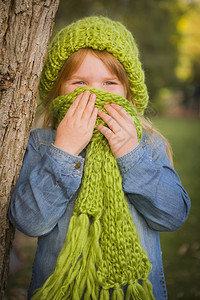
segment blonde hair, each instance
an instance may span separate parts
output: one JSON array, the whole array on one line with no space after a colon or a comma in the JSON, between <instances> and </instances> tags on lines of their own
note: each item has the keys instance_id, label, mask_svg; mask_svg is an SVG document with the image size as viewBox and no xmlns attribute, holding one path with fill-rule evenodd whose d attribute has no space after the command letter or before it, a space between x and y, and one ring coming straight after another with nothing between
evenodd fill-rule
<instances>
[{"instance_id":1,"label":"blonde hair","mask_svg":"<svg viewBox=\"0 0 200 300\"><path fill-rule=\"evenodd\" d=\"M51 103L54 99L60 95L61 85L62 87L63 82L67 80L71 75L73 73L78 69L86 56L88 52L90 52L97 57L107 66L110 71L118 77L119 81L123 84L126 96L126 97L133 105L135 108L133 96L130 91L129 85L129 81L125 70L123 66L113 55L109 53L105 50L102 51L98 50L94 50L90 48L83 48L73 53L66 61L63 67L60 72L58 77L53 87L47 96L44 102L45 106L40 114L44 115L43 123L43 127L51 126L51 127L55 128L56 121L49 113L49 107ZM141 119L143 128L147 133L152 143L155 142L151 134L154 133L161 137L165 141L167 153L173 167L173 156L171 147L169 143L165 137L154 127L152 123L143 116L139 116Z\"/></svg>"}]
</instances>

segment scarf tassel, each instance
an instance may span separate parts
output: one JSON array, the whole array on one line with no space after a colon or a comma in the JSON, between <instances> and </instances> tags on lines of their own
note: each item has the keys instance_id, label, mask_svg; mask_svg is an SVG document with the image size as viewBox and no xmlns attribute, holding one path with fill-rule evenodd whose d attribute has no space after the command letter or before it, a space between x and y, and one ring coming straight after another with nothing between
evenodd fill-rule
<instances>
[{"instance_id":1,"label":"scarf tassel","mask_svg":"<svg viewBox=\"0 0 200 300\"><path fill-rule=\"evenodd\" d=\"M100 296L99 300L110 300L108 299L115 300L124 300L124 294L123 290L119 287L118 287L116 288L115 288L112 294L112 295L111 299L110 296L109 289L106 289L102 288L100 292Z\"/></svg>"},{"instance_id":2,"label":"scarf tassel","mask_svg":"<svg viewBox=\"0 0 200 300\"><path fill-rule=\"evenodd\" d=\"M108 289L104 289L102 288L100 292L100 296L99 300L109 300L110 299L109 296L109 290Z\"/></svg>"},{"instance_id":3,"label":"scarf tassel","mask_svg":"<svg viewBox=\"0 0 200 300\"><path fill-rule=\"evenodd\" d=\"M43 286L35 291L36 292L32 298L32 300L41 299L39 300L54 299L73 299L75 300L80 299L85 290L85 299L90 295L97 300L99 288L97 282L96 270L95 266L98 260L101 259L101 251L99 241L101 230L100 222L97 218L90 226L90 221L88 215L84 214L72 216L69 226L67 238L59 255L54 273L48 278Z\"/></svg>"},{"instance_id":4,"label":"scarf tassel","mask_svg":"<svg viewBox=\"0 0 200 300\"><path fill-rule=\"evenodd\" d=\"M151 300L155 300L154 296L153 295L153 287L150 281L147 279L148 280L144 280L142 283L143 289L144 287L145 292L148 296L147 300L148 299Z\"/></svg>"},{"instance_id":5,"label":"scarf tassel","mask_svg":"<svg viewBox=\"0 0 200 300\"><path fill-rule=\"evenodd\" d=\"M116 288L115 288L112 294L112 298L110 299L115 300L123 300L124 298L124 294L123 290L119 287L118 287Z\"/></svg>"},{"instance_id":6,"label":"scarf tassel","mask_svg":"<svg viewBox=\"0 0 200 300\"><path fill-rule=\"evenodd\" d=\"M73 289L72 294L74 300L80 299L84 293L84 300L94 299L98 299L99 290L99 286L97 278L96 269L97 260L101 259L101 251L99 241L101 231L100 220L94 220L90 227L90 231L89 235L88 240L83 250L81 260L80 258L81 268L77 275L75 284Z\"/></svg>"},{"instance_id":7,"label":"scarf tassel","mask_svg":"<svg viewBox=\"0 0 200 300\"><path fill-rule=\"evenodd\" d=\"M126 300L151 300L155 299L153 295L151 283L147 280L146 280L142 282L142 284L141 286L138 282L132 283L130 283L127 288L126 295Z\"/></svg>"}]
</instances>

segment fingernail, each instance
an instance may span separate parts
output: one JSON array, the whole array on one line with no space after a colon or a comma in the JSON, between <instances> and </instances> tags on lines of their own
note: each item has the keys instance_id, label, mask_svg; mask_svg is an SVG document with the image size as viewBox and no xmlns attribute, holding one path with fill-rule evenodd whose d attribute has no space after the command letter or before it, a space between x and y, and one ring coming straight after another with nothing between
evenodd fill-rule
<instances>
[{"instance_id":1,"label":"fingernail","mask_svg":"<svg viewBox=\"0 0 200 300\"><path fill-rule=\"evenodd\" d=\"M89 90L85 90L84 93L89 96L90 95L90 91Z\"/></svg>"},{"instance_id":2,"label":"fingernail","mask_svg":"<svg viewBox=\"0 0 200 300\"><path fill-rule=\"evenodd\" d=\"M96 95L94 94L93 93L90 97L91 100L95 100L96 99Z\"/></svg>"}]
</instances>

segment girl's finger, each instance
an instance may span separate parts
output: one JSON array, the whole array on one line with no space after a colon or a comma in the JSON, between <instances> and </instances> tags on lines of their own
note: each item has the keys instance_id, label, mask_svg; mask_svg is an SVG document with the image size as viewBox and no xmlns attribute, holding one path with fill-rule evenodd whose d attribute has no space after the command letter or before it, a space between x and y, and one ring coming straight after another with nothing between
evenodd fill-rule
<instances>
[{"instance_id":1,"label":"girl's finger","mask_svg":"<svg viewBox=\"0 0 200 300\"><path fill-rule=\"evenodd\" d=\"M115 104L111 105L106 104L105 106L104 106L107 111L112 118L122 127L125 128L127 125L127 121L128 121L132 124L134 124L134 122L130 115L124 110L121 106ZM129 117L130 116L130 119Z\"/></svg>"},{"instance_id":2,"label":"girl's finger","mask_svg":"<svg viewBox=\"0 0 200 300\"><path fill-rule=\"evenodd\" d=\"M75 114L79 114L78 115L81 119L87 105L89 98L90 94L91 93L87 90L83 92L82 97L81 97L79 102L74 112L74 116Z\"/></svg>"},{"instance_id":3,"label":"girl's finger","mask_svg":"<svg viewBox=\"0 0 200 300\"><path fill-rule=\"evenodd\" d=\"M73 115L79 103L81 98L83 95L83 93L82 93L80 94L79 94L73 102L71 106L70 107L67 112L68 116L71 115Z\"/></svg>"},{"instance_id":4,"label":"girl's finger","mask_svg":"<svg viewBox=\"0 0 200 300\"><path fill-rule=\"evenodd\" d=\"M90 96L90 97L86 107L82 115L82 119L83 121L86 120L90 120L91 116L93 113L95 103L96 97L96 96L97 95L93 94L91 95Z\"/></svg>"},{"instance_id":5,"label":"girl's finger","mask_svg":"<svg viewBox=\"0 0 200 300\"><path fill-rule=\"evenodd\" d=\"M102 125L99 125L95 128L97 129L105 136L108 141L114 136L114 133L108 128Z\"/></svg>"},{"instance_id":6,"label":"girl's finger","mask_svg":"<svg viewBox=\"0 0 200 300\"><path fill-rule=\"evenodd\" d=\"M129 113L123 108L119 105L114 103L112 103L111 106L112 107L116 110L117 110L117 111L124 119L128 119L131 123L134 123L133 119Z\"/></svg>"},{"instance_id":7,"label":"girl's finger","mask_svg":"<svg viewBox=\"0 0 200 300\"><path fill-rule=\"evenodd\" d=\"M98 114L101 118L109 127L114 133L119 130L119 124L109 115L100 110L99 109Z\"/></svg>"},{"instance_id":8,"label":"girl's finger","mask_svg":"<svg viewBox=\"0 0 200 300\"><path fill-rule=\"evenodd\" d=\"M97 117L98 109L95 107L94 107L92 112L91 115L90 120L89 118L89 123L88 124L89 128L93 128L94 129Z\"/></svg>"},{"instance_id":9,"label":"girl's finger","mask_svg":"<svg viewBox=\"0 0 200 300\"><path fill-rule=\"evenodd\" d=\"M109 104L105 104L107 105L104 105L104 107L112 119L113 119L122 127L124 127L125 126L124 121L125 121L124 116L123 118L121 114L119 114L119 112L117 110L110 105Z\"/></svg>"}]
</instances>

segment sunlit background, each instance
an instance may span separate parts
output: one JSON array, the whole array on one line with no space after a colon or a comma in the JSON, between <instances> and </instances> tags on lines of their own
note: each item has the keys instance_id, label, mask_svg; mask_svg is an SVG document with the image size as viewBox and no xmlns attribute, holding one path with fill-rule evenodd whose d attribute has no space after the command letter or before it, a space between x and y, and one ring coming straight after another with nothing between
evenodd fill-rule
<instances>
[{"instance_id":1,"label":"sunlit background","mask_svg":"<svg viewBox=\"0 0 200 300\"><path fill-rule=\"evenodd\" d=\"M200 77L200 0L195 0L105 0L97 1L87 0L61 0L56 17L53 35L62 28L78 18L91 15L104 15L123 22L133 34L140 50L140 55L146 75L146 80L150 97L150 104L146 114L168 139L172 146L174 153L175 168L178 172L184 186L187 190L191 198L192 206L189 218L182 228L175 232L160 234L169 300L178 299L200 299L200 219L199 215L200 209ZM11 258L11 264L6 299L26 299L26 290L30 280L32 263L36 245L36 240L24 236L17 231Z\"/></svg>"}]
</instances>

